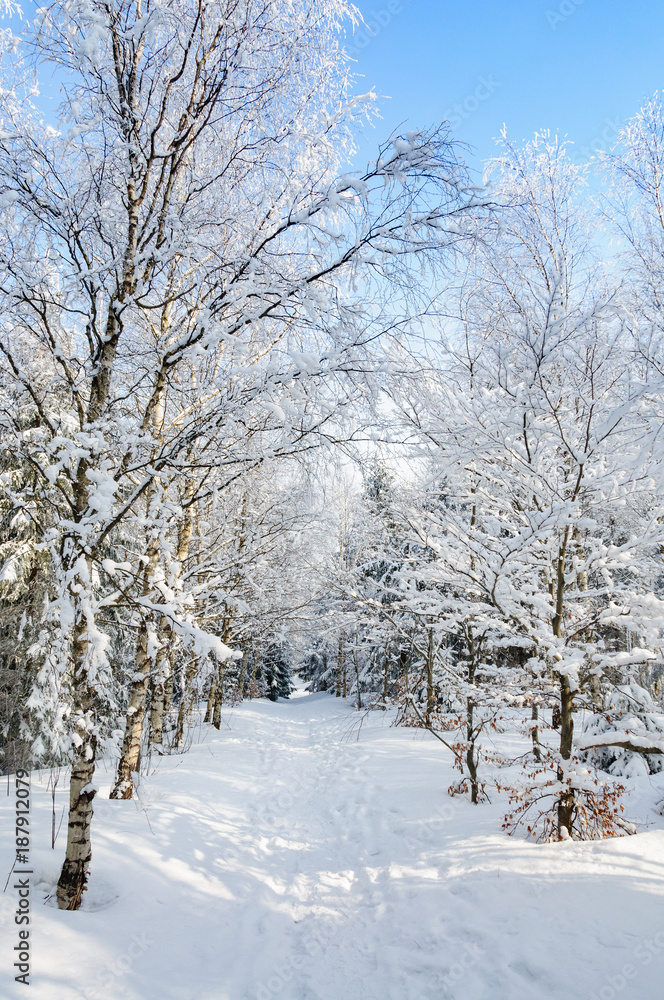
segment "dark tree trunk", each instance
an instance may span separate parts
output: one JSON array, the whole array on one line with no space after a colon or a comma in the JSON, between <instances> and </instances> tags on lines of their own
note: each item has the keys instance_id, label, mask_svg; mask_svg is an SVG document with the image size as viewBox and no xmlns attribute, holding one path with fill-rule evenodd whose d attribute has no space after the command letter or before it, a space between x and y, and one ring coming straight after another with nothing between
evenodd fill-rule
<instances>
[{"instance_id":1,"label":"dark tree trunk","mask_svg":"<svg viewBox=\"0 0 664 1000\"><path fill-rule=\"evenodd\" d=\"M471 802L477 805L479 790L478 786L477 767L475 752L474 713L475 704L470 697L467 702L467 743L466 764L468 768L471 790Z\"/></svg>"},{"instance_id":2,"label":"dark tree trunk","mask_svg":"<svg viewBox=\"0 0 664 1000\"><path fill-rule=\"evenodd\" d=\"M434 644L433 629L429 629L426 666L427 680L427 692L426 721L427 725L430 725L432 715L435 708L434 683Z\"/></svg>"},{"instance_id":3,"label":"dark tree trunk","mask_svg":"<svg viewBox=\"0 0 664 1000\"><path fill-rule=\"evenodd\" d=\"M561 728L560 753L563 760L567 761L571 758L573 735L573 707L574 695L570 687L569 677L565 675L561 677ZM558 804L557 815L559 836L566 836L562 832L563 828L570 837L572 833L575 800L573 788L565 788L561 794ZM563 769L558 768L558 781L566 781Z\"/></svg>"},{"instance_id":4,"label":"dark tree trunk","mask_svg":"<svg viewBox=\"0 0 664 1000\"><path fill-rule=\"evenodd\" d=\"M225 662L220 662L218 666L218 673L215 685L215 695L213 708L212 723L215 728L219 731L221 724L221 712L223 701L223 687L225 671Z\"/></svg>"}]
</instances>

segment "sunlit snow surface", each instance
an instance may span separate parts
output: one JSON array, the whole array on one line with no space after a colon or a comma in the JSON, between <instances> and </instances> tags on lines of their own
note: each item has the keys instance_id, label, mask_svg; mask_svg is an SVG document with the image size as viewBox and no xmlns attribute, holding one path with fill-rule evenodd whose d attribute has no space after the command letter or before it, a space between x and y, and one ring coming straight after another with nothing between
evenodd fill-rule
<instances>
[{"instance_id":1,"label":"sunlit snow surface","mask_svg":"<svg viewBox=\"0 0 664 1000\"><path fill-rule=\"evenodd\" d=\"M50 848L51 807L46 774L33 782L32 833L34 878L31 1000L376 1000L610 1000L661 1000L664 993L664 822L650 808L664 793L663 776L641 780L629 804L630 817L643 821L640 835L601 843L536 845L502 835L500 825L506 802L493 792L491 804L477 807L445 793L454 776L444 749L425 733L391 728L392 714L374 712L364 719L333 696L300 692L288 703L250 702L226 712L220 733L202 725L193 733L198 742L188 753L153 760L152 773L140 781L140 801L109 802L110 775L100 773L101 791L96 804L91 881L83 912L62 913L42 902L56 880L64 848L64 827L54 852ZM1 898L0 997L26 997L25 987L12 981L15 895L10 889ZM11 866L13 795L1 799L3 873ZM66 796L59 790L58 815Z\"/></svg>"}]
</instances>

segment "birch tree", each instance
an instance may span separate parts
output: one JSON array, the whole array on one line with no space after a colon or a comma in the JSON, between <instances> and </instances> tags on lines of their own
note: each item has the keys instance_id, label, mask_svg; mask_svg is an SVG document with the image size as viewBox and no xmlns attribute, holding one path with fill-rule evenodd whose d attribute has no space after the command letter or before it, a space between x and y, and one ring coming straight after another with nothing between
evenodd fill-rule
<instances>
[{"instance_id":1,"label":"birch tree","mask_svg":"<svg viewBox=\"0 0 664 1000\"><path fill-rule=\"evenodd\" d=\"M446 500L431 507L424 503L411 519L416 534L436 555L431 570L466 623L491 627L494 645L520 647L536 675L543 671L556 679L561 719L555 783L546 787L556 806L546 829L558 837L582 836L590 817L583 804L590 788L584 768L574 761L574 710L597 678L618 665L656 658L663 605L649 590L656 571L653 559L661 534L661 453L649 414L659 405L633 364L633 342L613 293L593 261L589 222L579 205L584 173L568 162L563 145L542 136L520 148L506 141L492 172L495 197L504 205L499 231L484 243L463 287L458 323L450 329L440 369L429 369L428 394L401 395L402 414L432 463ZM634 639L627 654L606 639L611 630L626 630Z\"/></svg>"},{"instance_id":2,"label":"birch tree","mask_svg":"<svg viewBox=\"0 0 664 1000\"><path fill-rule=\"evenodd\" d=\"M173 632L199 652L231 653L219 638L202 632L171 602L153 595L159 558L150 556L151 539L127 566L109 561L106 548L123 525L139 517L171 470L186 468L191 449L214 465L214 444L242 426L247 404L260 399L292 441L316 387L345 380L349 387L376 364L372 344L397 322L363 305L384 298L387 276L405 287L415 257L431 262L466 238L463 219L480 205L443 130L394 137L362 175L338 174L358 123L370 112L372 97L351 97L349 76L339 42L339 26L356 12L342 0L271 5L255 0L166 0L160 3L68 0L43 7L27 45L37 63L55 68L64 83L58 122L43 123L24 97L6 102L0 125L0 208L7 237L0 256L1 350L12 384L33 413L30 433L6 412L6 432L40 478L43 503L65 505L66 514L42 540L53 562L56 585L50 611L58 633L44 668L71 689L73 750L66 858L57 890L60 908L79 907L91 856L90 829L98 735L95 701L108 682L108 641L99 617L131 583L146 614L166 616ZM261 460L255 452L233 462L251 465Z\"/></svg>"}]
</instances>

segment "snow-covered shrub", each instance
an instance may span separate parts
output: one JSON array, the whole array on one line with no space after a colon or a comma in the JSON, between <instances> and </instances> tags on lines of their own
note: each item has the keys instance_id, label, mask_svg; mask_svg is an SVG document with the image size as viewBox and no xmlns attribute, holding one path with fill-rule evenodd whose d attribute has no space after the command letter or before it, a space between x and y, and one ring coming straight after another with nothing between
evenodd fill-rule
<instances>
[{"instance_id":1,"label":"snow-covered shrub","mask_svg":"<svg viewBox=\"0 0 664 1000\"><path fill-rule=\"evenodd\" d=\"M606 694L604 711L594 713L587 721L579 743L587 748L579 752L581 759L616 777L627 778L658 773L664 769L664 713L648 691L634 682L614 687Z\"/></svg>"}]
</instances>

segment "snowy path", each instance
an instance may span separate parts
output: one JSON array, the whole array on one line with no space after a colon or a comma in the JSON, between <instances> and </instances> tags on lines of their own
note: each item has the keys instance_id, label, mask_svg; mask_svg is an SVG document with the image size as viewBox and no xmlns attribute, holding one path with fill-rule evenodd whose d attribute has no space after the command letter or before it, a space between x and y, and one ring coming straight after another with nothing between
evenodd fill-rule
<instances>
[{"instance_id":1,"label":"snowy path","mask_svg":"<svg viewBox=\"0 0 664 1000\"><path fill-rule=\"evenodd\" d=\"M662 1000L664 989L664 831L654 829L633 837L599 844L534 846L500 834L503 802L477 808L445 794L453 775L443 749L425 734L389 728L389 717L374 712L357 733L358 715L328 695L310 695L275 705L256 701L233 711L219 734L212 730L185 755L160 759L156 773L141 781L140 803L107 801L109 776L97 801L92 880L85 911L68 915L40 905L45 893L34 892L32 997L42 1000L265 1000L555 1000ZM44 891L56 878L63 846L62 833L55 852L50 850L50 799L44 784L33 786L33 863ZM25 996L10 970L15 900L10 890L1 900L0 998ZM2 798L3 832L8 830L13 799ZM9 836L3 836L2 865L10 865Z\"/></svg>"}]
</instances>

